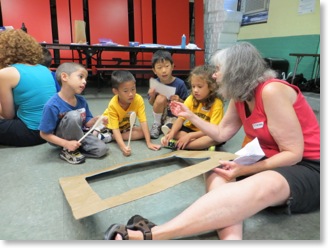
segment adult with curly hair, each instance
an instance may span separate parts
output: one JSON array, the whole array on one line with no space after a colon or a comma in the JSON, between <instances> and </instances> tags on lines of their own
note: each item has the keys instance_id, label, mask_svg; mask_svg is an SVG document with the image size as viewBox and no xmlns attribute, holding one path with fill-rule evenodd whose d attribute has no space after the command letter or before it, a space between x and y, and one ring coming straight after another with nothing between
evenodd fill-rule
<instances>
[{"instance_id":1,"label":"adult with curly hair","mask_svg":"<svg viewBox=\"0 0 328 248\"><path fill-rule=\"evenodd\" d=\"M40 137L38 127L41 119L43 107L47 100L56 93L54 80L48 68L40 64L43 60L42 46L32 36L19 29L1 31L0 38L0 145L21 147L41 144L47 142Z\"/></svg>"},{"instance_id":2,"label":"adult with curly hair","mask_svg":"<svg viewBox=\"0 0 328 248\"><path fill-rule=\"evenodd\" d=\"M105 233L105 239L174 239L216 230L221 240L242 239L243 235L242 222L267 207L277 207L289 214L306 213L320 209L320 127L315 114L298 87L282 80L277 79L274 71L268 68L265 62L255 47L247 42L240 42L233 46L219 51L212 57L216 67L216 71L213 76L219 86L219 92L226 99L230 99L227 111L219 125L214 125L201 119L180 102L171 102L170 106L173 114L186 118L208 135L218 142L229 141L242 127L249 138L258 138L259 143L265 154L264 159L249 165L244 165L231 161L218 161L219 167L207 173L206 178L207 193L201 197L176 217L161 225L157 226L150 221L138 215L131 218L126 225L116 224L111 225Z\"/></svg>"}]
</instances>

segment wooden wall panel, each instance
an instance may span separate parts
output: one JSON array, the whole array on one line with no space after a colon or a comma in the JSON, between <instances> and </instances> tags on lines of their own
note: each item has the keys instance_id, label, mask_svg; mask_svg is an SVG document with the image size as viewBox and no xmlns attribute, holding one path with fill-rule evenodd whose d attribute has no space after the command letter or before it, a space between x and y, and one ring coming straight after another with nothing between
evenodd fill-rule
<instances>
[{"instance_id":1,"label":"wooden wall panel","mask_svg":"<svg viewBox=\"0 0 328 248\"><path fill-rule=\"evenodd\" d=\"M153 28L152 14L153 16L152 9L152 0L134 0L134 29L135 41L137 41L141 44L146 43L153 43ZM138 60L148 60L150 61L152 57L152 53L141 53L137 56Z\"/></svg>"},{"instance_id":2,"label":"wooden wall panel","mask_svg":"<svg viewBox=\"0 0 328 248\"><path fill-rule=\"evenodd\" d=\"M83 0L70 0L71 8L71 18L72 28L73 40L74 42L75 32L75 24L74 24L76 20L84 20L83 11Z\"/></svg>"},{"instance_id":3,"label":"wooden wall panel","mask_svg":"<svg viewBox=\"0 0 328 248\"><path fill-rule=\"evenodd\" d=\"M129 41L128 16L128 7L127 0L89 0L89 12L90 34L90 44L99 43L99 38L110 38L113 42L124 45L128 45ZM109 59L117 57L128 59L129 55L128 53L112 52L103 52L102 59Z\"/></svg>"},{"instance_id":4,"label":"wooden wall panel","mask_svg":"<svg viewBox=\"0 0 328 248\"><path fill-rule=\"evenodd\" d=\"M194 8L195 28L195 44L199 47L203 49L205 48L204 33L204 5L203 0L194 0ZM202 52L197 52L195 58L195 66L204 64L205 60L205 54L202 50Z\"/></svg>"},{"instance_id":5,"label":"wooden wall panel","mask_svg":"<svg viewBox=\"0 0 328 248\"><path fill-rule=\"evenodd\" d=\"M58 29L58 40L54 41L52 34L50 0L0 0L3 20L3 25L17 28L21 27L22 21L26 24L29 34L33 35L39 42L45 41L49 43L56 42L64 44L70 43L74 41L74 20L84 20L83 9L83 0L56 0L57 21ZM110 38L115 42L124 45L128 45L129 39L128 6L128 0L88 0L90 37L89 44L99 43L99 38ZM182 33L187 36L187 44L189 41L189 0L156 0L156 21L157 43L171 45L180 45ZM154 43L153 36L153 11L152 0L133 0L134 14L134 40L143 43ZM203 34L204 32L203 27L204 23L203 18L203 0L194 0L195 10L195 43L200 47L204 46ZM177 69L185 69L189 67L189 57L185 55L174 55L173 58ZM103 59L110 59L117 57L125 59L129 59L128 53L112 52L103 52ZM61 58L68 58L72 57L76 60L78 57L76 53L61 50L60 53ZM196 58L196 65L203 63L204 59L202 53L197 53ZM152 54L138 54L138 59L149 60L151 59Z\"/></svg>"},{"instance_id":6,"label":"wooden wall panel","mask_svg":"<svg viewBox=\"0 0 328 248\"><path fill-rule=\"evenodd\" d=\"M134 21L133 19L134 25L134 37L135 37L134 41L138 41L140 44L143 43L143 33L142 12L142 0L134 0L133 3L133 9Z\"/></svg>"},{"instance_id":7,"label":"wooden wall panel","mask_svg":"<svg viewBox=\"0 0 328 248\"><path fill-rule=\"evenodd\" d=\"M134 10L135 12L134 17L135 27L138 32L136 33L135 31L135 36L139 39L141 43L153 43L153 32L152 25L153 27L152 14L153 16L152 9L152 0L135 0L134 3Z\"/></svg>"},{"instance_id":8,"label":"wooden wall panel","mask_svg":"<svg viewBox=\"0 0 328 248\"><path fill-rule=\"evenodd\" d=\"M189 0L157 0L156 3L157 40L157 44L176 45L180 45L182 35L185 34L187 38L186 40L186 44L190 43L189 42ZM183 55L173 55L174 62L177 69L188 69L190 65L190 61L189 56Z\"/></svg>"},{"instance_id":9,"label":"wooden wall panel","mask_svg":"<svg viewBox=\"0 0 328 248\"><path fill-rule=\"evenodd\" d=\"M74 20L84 20L83 13L83 0L56 0L57 21L58 29L58 43L65 44L69 44L74 42L75 33L74 24ZM61 62L70 61L72 57L74 62L78 62L78 53L75 51L70 51L60 50L60 54ZM68 58L67 60L64 58Z\"/></svg>"},{"instance_id":10,"label":"wooden wall panel","mask_svg":"<svg viewBox=\"0 0 328 248\"><path fill-rule=\"evenodd\" d=\"M59 43L66 44L70 44L73 40L72 33L70 16L69 9L69 4L68 0L56 0L57 21L58 29L58 39Z\"/></svg>"},{"instance_id":11,"label":"wooden wall panel","mask_svg":"<svg viewBox=\"0 0 328 248\"><path fill-rule=\"evenodd\" d=\"M83 0L56 0L57 21L58 29L59 43L68 44L73 42L75 33L74 26L74 21L77 20L82 20L84 19L83 14Z\"/></svg>"},{"instance_id":12,"label":"wooden wall panel","mask_svg":"<svg viewBox=\"0 0 328 248\"><path fill-rule=\"evenodd\" d=\"M67 0L56 0L57 23L58 27L58 43L65 44L70 44L73 40L71 22L70 15L70 11L69 1ZM72 57L75 62L74 58L75 59L78 59L78 55L72 51L60 50L59 55L61 59L63 59ZM62 60L59 62L64 62L67 60Z\"/></svg>"},{"instance_id":13,"label":"wooden wall panel","mask_svg":"<svg viewBox=\"0 0 328 248\"><path fill-rule=\"evenodd\" d=\"M75 42L75 21L78 20L84 20L83 11L83 0L70 0L70 18L71 26L72 42ZM74 51L73 54L73 59L78 58L78 54L77 51ZM88 39L87 42L89 42ZM57 9L58 11L58 8Z\"/></svg>"},{"instance_id":14,"label":"wooden wall panel","mask_svg":"<svg viewBox=\"0 0 328 248\"><path fill-rule=\"evenodd\" d=\"M28 33L34 37L40 42L44 41L51 42L52 40L51 18L50 11L50 1L48 0L0 0L3 22L3 26L12 26L18 30L21 26L22 22L24 22L27 28Z\"/></svg>"}]
</instances>

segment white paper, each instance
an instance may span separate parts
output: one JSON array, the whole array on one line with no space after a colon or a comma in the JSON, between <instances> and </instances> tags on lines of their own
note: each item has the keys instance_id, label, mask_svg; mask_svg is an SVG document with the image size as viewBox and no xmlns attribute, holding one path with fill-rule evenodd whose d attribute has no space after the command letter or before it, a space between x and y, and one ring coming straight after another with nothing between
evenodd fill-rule
<instances>
[{"instance_id":1,"label":"white paper","mask_svg":"<svg viewBox=\"0 0 328 248\"><path fill-rule=\"evenodd\" d=\"M235 162L239 164L246 165L252 164L258 161L265 156L265 155L262 149L261 148L257 138L254 139L246 145L240 150L235 153L235 154L240 156L233 160Z\"/></svg>"},{"instance_id":2,"label":"white paper","mask_svg":"<svg viewBox=\"0 0 328 248\"><path fill-rule=\"evenodd\" d=\"M315 4L316 0L299 0L299 3L298 14L302 14L313 13L315 10Z\"/></svg>"},{"instance_id":3,"label":"white paper","mask_svg":"<svg viewBox=\"0 0 328 248\"><path fill-rule=\"evenodd\" d=\"M150 88L154 88L156 92L161 94L167 97L167 99L171 99L169 98L173 95L175 95L176 89L175 87L168 86L164 84L161 83L155 79L154 78L150 78L149 84L150 82Z\"/></svg>"}]
</instances>

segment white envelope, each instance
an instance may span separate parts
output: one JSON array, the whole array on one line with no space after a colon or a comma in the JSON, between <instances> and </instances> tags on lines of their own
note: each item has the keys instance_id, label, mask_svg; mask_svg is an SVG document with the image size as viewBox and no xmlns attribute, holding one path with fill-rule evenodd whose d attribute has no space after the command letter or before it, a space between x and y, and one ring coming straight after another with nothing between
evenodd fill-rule
<instances>
[{"instance_id":1,"label":"white envelope","mask_svg":"<svg viewBox=\"0 0 328 248\"><path fill-rule=\"evenodd\" d=\"M252 164L258 161L265 156L265 154L261 148L259 142L257 138L254 139L246 145L240 150L235 153L235 154L240 156L233 160L239 164L247 165Z\"/></svg>"}]
</instances>

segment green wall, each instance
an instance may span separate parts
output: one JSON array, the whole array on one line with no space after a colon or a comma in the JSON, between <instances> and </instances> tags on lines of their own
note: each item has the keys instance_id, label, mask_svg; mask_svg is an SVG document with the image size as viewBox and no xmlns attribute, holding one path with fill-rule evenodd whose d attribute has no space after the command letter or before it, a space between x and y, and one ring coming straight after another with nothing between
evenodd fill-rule
<instances>
[{"instance_id":1,"label":"green wall","mask_svg":"<svg viewBox=\"0 0 328 248\"><path fill-rule=\"evenodd\" d=\"M311 54L320 53L320 0L315 0L315 7L313 12L304 14L298 14L300 0L270 0L269 14L267 23L250 25L241 27L238 37L238 41L247 41L255 45L260 51L264 57L270 57L287 59L289 62L289 72L293 71L296 59L296 57L288 55L291 53L309 53ZM309 79L313 78L314 74L315 59L312 57L304 57L299 64L297 72L299 73L303 73L306 78Z\"/></svg>"},{"instance_id":2,"label":"green wall","mask_svg":"<svg viewBox=\"0 0 328 248\"><path fill-rule=\"evenodd\" d=\"M316 54L318 51L318 47L320 44L320 35L303 35L301 36L297 36L277 37L269 38L255 39L245 40L251 43L258 48L264 58L265 57L280 58L288 60L289 64L289 72L293 72L296 60L296 56L290 56L289 53L297 53ZM315 57L303 57L297 68L297 73L302 73L306 79L310 79L314 77Z\"/></svg>"}]
</instances>

